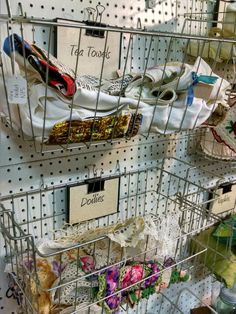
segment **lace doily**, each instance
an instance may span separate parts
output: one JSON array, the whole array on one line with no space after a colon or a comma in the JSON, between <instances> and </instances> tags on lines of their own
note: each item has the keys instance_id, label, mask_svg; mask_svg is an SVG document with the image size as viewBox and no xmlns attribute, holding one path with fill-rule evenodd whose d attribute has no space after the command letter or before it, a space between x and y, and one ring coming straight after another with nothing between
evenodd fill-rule
<instances>
[{"instance_id":1,"label":"lace doily","mask_svg":"<svg viewBox=\"0 0 236 314\"><path fill-rule=\"evenodd\" d=\"M55 304L78 304L82 302L89 302L92 298L92 288L98 286L97 280L93 280L91 281L84 279L79 280L76 282L69 284L69 282L80 277L84 276L85 274L79 267L79 266L76 260L75 262L69 263L61 273L61 278L59 278L54 282L53 287L64 284L68 283L68 284L60 288L53 290L51 295L52 297L52 302Z\"/></svg>"}]
</instances>

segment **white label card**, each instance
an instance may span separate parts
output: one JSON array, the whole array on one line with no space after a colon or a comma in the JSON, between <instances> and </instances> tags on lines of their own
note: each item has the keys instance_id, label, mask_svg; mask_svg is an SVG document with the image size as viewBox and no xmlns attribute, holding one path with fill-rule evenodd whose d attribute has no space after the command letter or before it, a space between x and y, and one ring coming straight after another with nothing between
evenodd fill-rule
<instances>
[{"instance_id":1,"label":"white label card","mask_svg":"<svg viewBox=\"0 0 236 314\"><path fill-rule=\"evenodd\" d=\"M10 104L19 104L21 105L27 103L27 83L25 79L21 77L10 77L6 79L7 83L6 86L7 88L8 100Z\"/></svg>"},{"instance_id":2,"label":"white label card","mask_svg":"<svg viewBox=\"0 0 236 314\"><path fill-rule=\"evenodd\" d=\"M227 211L234 209L235 204L236 200L236 185L232 185L229 189L229 191L224 191L224 188L220 187L222 188L217 189L213 192L220 196L216 198L211 205L210 209L213 214L220 214Z\"/></svg>"},{"instance_id":3,"label":"white label card","mask_svg":"<svg viewBox=\"0 0 236 314\"><path fill-rule=\"evenodd\" d=\"M68 187L69 207L69 223L72 224L109 215L118 212L119 192L119 178L113 178L111 179L91 182L91 183Z\"/></svg>"},{"instance_id":4,"label":"white label card","mask_svg":"<svg viewBox=\"0 0 236 314\"><path fill-rule=\"evenodd\" d=\"M75 70L77 58L78 56L78 64L77 73L79 76L84 75L92 75L98 77L99 79L103 65L103 60L104 58L103 78L116 78L117 73L116 72L119 67L120 53L120 44L121 38L120 33L113 32L105 33L104 38L89 36L86 35L85 29L80 30L76 28L64 27L59 26L57 29L57 58L66 65ZM58 19L58 22L61 22L69 24L74 22ZM105 47L105 38L107 34L107 43Z\"/></svg>"}]
</instances>

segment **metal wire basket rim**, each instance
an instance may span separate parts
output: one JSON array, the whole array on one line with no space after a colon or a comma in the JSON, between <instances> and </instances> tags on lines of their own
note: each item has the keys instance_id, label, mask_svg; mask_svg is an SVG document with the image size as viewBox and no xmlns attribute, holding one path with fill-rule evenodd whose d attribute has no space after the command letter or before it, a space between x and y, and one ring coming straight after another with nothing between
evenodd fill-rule
<instances>
[{"instance_id":1,"label":"metal wire basket rim","mask_svg":"<svg viewBox=\"0 0 236 314\"><path fill-rule=\"evenodd\" d=\"M213 42L232 43L236 43L236 39L219 38L209 37L194 35L188 35L181 33L175 33L159 31L149 31L131 28L112 27L110 26L105 28L105 31L112 32L117 32L122 34L125 33L136 35L140 35L154 37L165 37L177 39L208 40ZM66 23L58 22L48 19L32 18L28 18L20 16L14 16L10 19L8 16L0 15L0 21L6 22L7 21L12 23L21 24L29 24L49 26L54 26L58 27L59 26L64 27L81 29L92 30L104 31L104 27L92 26L84 25L81 23L75 21L75 23Z\"/></svg>"}]
</instances>

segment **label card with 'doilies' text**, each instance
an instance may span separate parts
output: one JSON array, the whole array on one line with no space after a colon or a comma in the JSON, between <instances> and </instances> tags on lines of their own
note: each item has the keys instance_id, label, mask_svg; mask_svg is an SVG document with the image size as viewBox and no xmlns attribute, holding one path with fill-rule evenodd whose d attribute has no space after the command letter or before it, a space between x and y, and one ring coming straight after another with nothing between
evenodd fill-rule
<instances>
[{"instance_id":1,"label":"label card with 'doilies' text","mask_svg":"<svg viewBox=\"0 0 236 314\"><path fill-rule=\"evenodd\" d=\"M99 179L93 180L87 183L68 187L68 223L73 224L109 215L118 212L119 196L119 190L120 180L118 176L114 178L105 180L106 179Z\"/></svg>"},{"instance_id":2,"label":"label card with 'doilies' text","mask_svg":"<svg viewBox=\"0 0 236 314\"><path fill-rule=\"evenodd\" d=\"M8 98L8 102L11 104L17 104L22 105L26 103L27 103L27 84L26 80L22 77L16 76L18 77L13 76L15 77L10 77L6 78L6 85Z\"/></svg>"}]
</instances>

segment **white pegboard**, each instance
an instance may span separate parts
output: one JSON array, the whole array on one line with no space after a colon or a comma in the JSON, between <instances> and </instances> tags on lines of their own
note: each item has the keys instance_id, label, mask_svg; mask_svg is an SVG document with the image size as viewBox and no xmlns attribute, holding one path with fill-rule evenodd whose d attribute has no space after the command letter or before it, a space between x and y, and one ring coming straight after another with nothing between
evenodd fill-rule
<instances>
[{"instance_id":1,"label":"white pegboard","mask_svg":"<svg viewBox=\"0 0 236 314\"><path fill-rule=\"evenodd\" d=\"M170 156L175 152L176 140L176 136L171 136L172 140L166 142L166 137L156 135L152 135L147 139L137 137L128 141L109 144L96 145L89 148L85 147L70 151L65 151L53 152L49 154L39 154L35 153L28 143L15 136L14 132L10 131L8 127L2 125L2 142L3 146L2 155L2 160L3 164L0 168L1 177L6 179L1 182L1 196L39 188L42 184L51 186L55 184L67 183L88 178L88 166L94 165L96 169L100 170L102 169L105 175L113 173L120 169L121 172L133 170L146 165L155 165L156 161L166 156ZM160 141L156 141L159 137Z\"/></svg>"},{"instance_id":2,"label":"white pegboard","mask_svg":"<svg viewBox=\"0 0 236 314\"><path fill-rule=\"evenodd\" d=\"M155 9L147 9L145 1L141 0L130 0L127 4L127 1L118 1L120 2L103 0L99 1L89 0L61 0L59 4L56 0L50 1L45 0L37 1L30 1L26 0L20 1L10 0L12 15L16 15L20 13L19 7L15 4L21 3L24 12L30 17L42 18L49 19L57 17L69 19L83 20L87 18L86 11L86 7L95 7L99 4L104 6L105 10L103 16L103 22L111 25L124 26L137 26L137 17L141 17L145 25L154 25L168 22L176 17L176 0L156 1L157 4ZM6 6L4 9L4 2L2 12L7 13Z\"/></svg>"},{"instance_id":3,"label":"white pegboard","mask_svg":"<svg viewBox=\"0 0 236 314\"><path fill-rule=\"evenodd\" d=\"M1 196L36 189L42 186L64 183L71 183L88 177L88 165L94 165L96 169L102 169L105 174L115 173L118 167L122 172L125 168L127 171L137 169L146 165L156 165L158 161L165 156L177 156L202 169L192 173L191 179L206 186L211 187L215 185L217 178L209 177L203 170L210 170L217 175L231 181L236 180L236 170L224 163L210 161L193 154L189 157L189 141L195 142L195 137L189 137L187 133L183 133L176 137L172 136L151 135L146 139L138 136L128 141L122 141L111 144L94 145L89 148L81 147L66 151L60 150L43 154L35 153L31 143L22 141L22 137L3 124L1 130L0 175L1 179L0 188ZM49 19L58 17L63 18L81 20L85 19L85 7L96 7L99 3L106 7L102 21L113 26L136 27L139 17L142 26L149 30L153 29L175 31L182 29L182 20L184 12L208 12L212 7L212 2L199 0L193 1L188 0L180 1L174 0L156 1L156 7L152 9L146 9L145 0L116 1L112 0L102 0L98 1L90 0L46 0L34 1L25 0L20 2L28 17L35 17ZM169 305L167 301L158 305L158 298L151 298L138 306L135 313L152 313L169 314ZM15 313L16 303L4 297L7 283L3 278L0 283L0 314ZM152 47L150 59L152 63L160 63L164 60L169 41L161 40ZM30 29L32 39L47 49L48 41L48 28ZM200 297L204 291L208 296L211 289L211 280L207 279L199 284L186 283ZM170 60L182 60L183 54L180 41L176 41L171 50ZM131 68L140 70L143 66L138 63L139 57L139 52L136 41L132 47L135 57ZM183 285L167 290L168 297L174 299ZM18 1L10 1L13 16L20 13ZM187 171L176 164L173 171L181 176ZM7 13L5 1L1 1L0 6L1 13ZM181 306L187 311L189 305L186 299ZM138 47L150 44L142 40ZM4 267L3 259L1 259L1 271ZM124 48L127 42L128 36L124 41ZM0 238L1 247L3 247L2 238Z\"/></svg>"}]
</instances>

